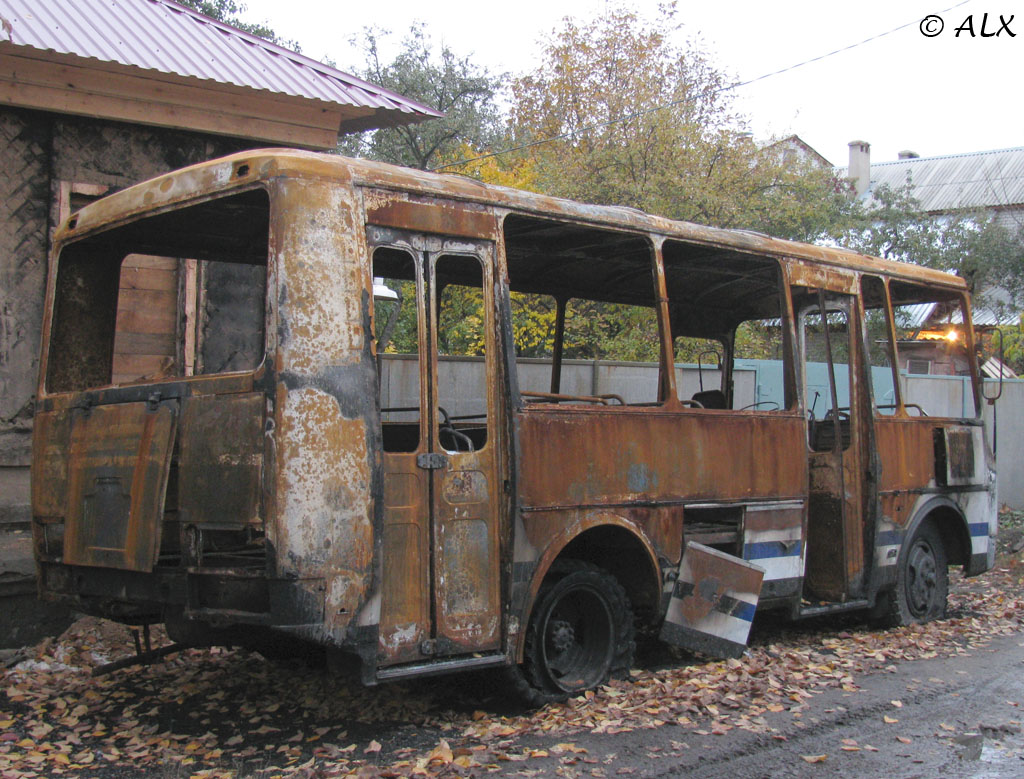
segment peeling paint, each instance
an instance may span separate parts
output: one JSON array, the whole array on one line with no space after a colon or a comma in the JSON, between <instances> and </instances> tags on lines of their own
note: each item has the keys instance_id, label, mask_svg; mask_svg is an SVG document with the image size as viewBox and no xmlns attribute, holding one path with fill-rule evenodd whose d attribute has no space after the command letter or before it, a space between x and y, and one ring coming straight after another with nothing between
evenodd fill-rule
<instances>
[{"instance_id":1,"label":"peeling paint","mask_svg":"<svg viewBox=\"0 0 1024 779\"><path fill-rule=\"evenodd\" d=\"M371 474L364 452L365 422L345 419L335 398L316 387L289 391L279 405L278 442L278 481L279 513L277 541L281 564L303 578L319 576L332 579L328 595L329 615L344 609L353 614L368 590L373 552L373 529L369 514Z\"/></svg>"},{"instance_id":2,"label":"peeling paint","mask_svg":"<svg viewBox=\"0 0 1024 779\"><path fill-rule=\"evenodd\" d=\"M287 303L279 307L280 320L282 369L298 375L317 376L330 366L350 365L360 359L364 342L361 315L361 301L365 272L358 260L366 255L352 219L355 202L351 190L303 181L279 184L283 207L291 214L281 236L277 283Z\"/></svg>"}]
</instances>

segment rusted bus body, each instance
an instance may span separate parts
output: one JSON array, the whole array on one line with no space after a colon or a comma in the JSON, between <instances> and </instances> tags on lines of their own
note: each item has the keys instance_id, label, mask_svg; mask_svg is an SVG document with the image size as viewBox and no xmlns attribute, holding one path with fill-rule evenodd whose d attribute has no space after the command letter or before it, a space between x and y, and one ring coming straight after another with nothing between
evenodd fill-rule
<instances>
[{"instance_id":1,"label":"rusted bus body","mask_svg":"<svg viewBox=\"0 0 1024 779\"><path fill-rule=\"evenodd\" d=\"M490 665L513 667L538 701L590 686L629 665L634 617L674 642L725 654L741 651L755 607L785 609L792 615L871 607L901 619L930 618L938 608L918 570L956 562L973 574L992 566L995 525L994 465L979 420L923 417L892 380L892 404L878 403L871 372L896 363L894 307L931 301L968 310L964 282L947 275L827 249L680 223L617 208L589 206L438 175L302 152L270 151L230 157L167 175L91 204L60 228L51 262L33 466L34 528L42 594L126 622L164 621L180 640L263 644L275 636L292 636L360 656L366 682ZM576 300L629 310L661 361L657 386L604 393L569 386L561 367L571 329L587 319ZM151 335L178 348L152 356L118 300L127 255L134 269L179 264L176 332ZM532 294L556 308L554 348L535 376L517 364L517 305ZM770 338L781 366L778 398L745 397L732 368L746 338ZM685 392L674 359L684 339L716 344L716 384ZM142 364L157 364L156 372L112 384ZM389 345L397 326L409 351L399 357ZM453 329L468 333L469 352L457 352ZM905 604L925 596L924 612Z\"/></svg>"}]
</instances>

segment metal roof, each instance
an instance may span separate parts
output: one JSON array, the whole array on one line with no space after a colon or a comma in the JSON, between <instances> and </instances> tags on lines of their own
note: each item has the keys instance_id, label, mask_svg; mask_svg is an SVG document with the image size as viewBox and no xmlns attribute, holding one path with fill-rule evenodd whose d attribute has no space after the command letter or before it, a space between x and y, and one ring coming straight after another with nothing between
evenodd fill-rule
<instances>
[{"instance_id":1,"label":"metal roof","mask_svg":"<svg viewBox=\"0 0 1024 779\"><path fill-rule=\"evenodd\" d=\"M1010 326L1019 324L1021 314L1007 291L999 287L987 287L974 292L972 304L972 317L974 327L989 327ZM938 327L947 324L963 324L962 312L959 306L950 307L937 303L923 303L899 306L898 324L902 327L913 329L917 328Z\"/></svg>"},{"instance_id":2,"label":"metal roof","mask_svg":"<svg viewBox=\"0 0 1024 779\"><path fill-rule=\"evenodd\" d=\"M443 115L414 101L198 13L168 0L0 0L0 51L12 44L189 78L371 110L375 114L342 125L343 131L407 124Z\"/></svg>"},{"instance_id":3,"label":"metal roof","mask_svg":"<svg viewBox=\"0 0 1024 779\"><path fill-rule=\"evenodd\" d=\"M884 184L892 188L902 187L909 180L913 188L913 193L925 212L945 212L963 209L988 208L1004 208L1024 205L1024 146L1007 149L905 159L890 162L872 163L870 167L871 184L864 196L868 199L877 187ZM848 169L842 168L839 175L848 175Z\"/></svg>"}]
</instances>

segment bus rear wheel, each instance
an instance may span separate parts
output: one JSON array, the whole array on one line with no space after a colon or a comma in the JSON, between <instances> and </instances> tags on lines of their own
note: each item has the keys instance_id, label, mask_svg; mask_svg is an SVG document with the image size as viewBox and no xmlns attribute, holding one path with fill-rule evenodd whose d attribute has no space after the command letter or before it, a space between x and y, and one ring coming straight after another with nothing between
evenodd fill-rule
<instances>
[{"instance_id":1,"label":"bus rear wheel","mask_svg":"<svg viewBox=\"0 0 1024 779\"><path fill-rule=\"evenodd\" d=\"M556 563L541 588L527 629L523 665L513 670L513 678L521 696L534 705L565 699L603 684L611 677L628 673L635 651L633 615L629 600L621 584L607 571L582 561L570 560Z\"/></svg>"},{"instance_id":2,"label":"bus rear wheel","mask_svg":"<svg viewBox=\"0 0 1024 779\"><path fill-rule=\"evenodd\" d=\"M885 622L892 626L923 623L943 618L946 612L948 592L948 557L940 534L932 522L924 521L901 552L896 588L888 594L888 605Z\"/></svg>"}]
</instances>

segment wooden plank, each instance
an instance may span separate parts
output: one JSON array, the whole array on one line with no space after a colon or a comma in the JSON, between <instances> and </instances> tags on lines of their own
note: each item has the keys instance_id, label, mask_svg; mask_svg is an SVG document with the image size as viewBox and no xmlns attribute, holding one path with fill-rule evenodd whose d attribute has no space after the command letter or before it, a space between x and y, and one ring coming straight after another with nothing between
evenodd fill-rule
<instances>
[{"instance_id":1,"label":"wooden plank","mask_svg":"<svg viewBox=\"0 0 1024 779\"><path fill-rule=\"evenodd\" d=\"M115 338L114 353L129 355L150 355L173 356L175 352L175 338L173 333L164 334L160 333L148 333L118 332Z\"/></svg>"},{"instance_id":2,"label":"wooden plank","mask_svg":"<svg viewBox=\"0 0 1024 779\"><path fill-rule=\"evenodd\" d=\"M99 95L140 99L145 102L186 106L195 105L217 106L221 112L235 116L260 118L275 117L272 121L302 127L336 129L335 118L343 113L349 118L372 116L373 109L272 92L224 82L210 82L173 73L144 71L136 67L111 62L85 61L76 56L35 50L30 53L0 52L0 79L11 73L10 80L33 85L72 89Z\"/></svg>"},{"instance_id":3,"label":"wooden plank","mask_svg":"<svg viewBox=\"0 0 1024 779\"><path fill-rule=\"evenodd\" d=\"M148 290L121 290L116 323L116 332L157 333L175 333L177 328L176 322L177 318L176 293Z\"/></svg>"},{"instance_id":4,"label":"wooden plank","mask_svg":"<svg viewBox=\"0 0 1024 779\"><path fill-rule=\"evenodd\" d=\"M120 290L144 290L176 293L177 285L177 272L154 269L127 269L122 272Z\"/></svg>"},{"instance_id":5,"label":"wooden plank","mask_svg":"<svg viewBox=\"0 0 1024 779\"><path fill-rule=\"evenodd\" d=\"M122 288L119 293L118 311L128 311L157 310L162 314L174 318L176 314L177 304L177 291L146 289Z\"/></svg>"},{"instance_id":6,"label":"wooden plank","mask_svg":"<svg viewBox=\"0 0 1024 779\"><path fill-rule=\"evenodd\" d=\"M11 74L10 80L30 85L73 89L99 95L140 99L146 102L182 105L217 105L222 113L238 117L271 118L276 122L302 127L331 129L336 115L348 107L353 115L368 116L374 112L366 107L351 106L220 82L204 82L198 79L175 74L147 72L115 62L97 62L91 59L87 64L79 57L48 52L33 52L41 56L0 53L0 74Z\"/></svg>"},{"instance_id":7,"label":"wooden plank","mask_svg":"<svg viewBox=\"0 0 1024 779\"><path fill-rule=\"evenodd\" d=\"M129 254L125 258L122 264L122 268L155 269L177 271L180 261L176 258L151 255L135 254Z\"/></svg>"},{"instance_id":8,"label":"wooden plank","mask_svg":"<svg viewBox=\"0 0 1024 779\"><path fill-rule=\"evenodd\" d=\"M149 379L174 375L173 358L159 355L115 355L113 363L113 380L115 384L137 381L144 378Z\"/></svg>"},{"instance_id":9,"label":"wooden plank","mask_svg":"<svg viewBox=\"0 0 1024 779\"><path fill-rule=\"evenodd\" d=\"M120 290L146 290L176 293L178 282L177 271L168 271L160 269L132 268L122 268L120 283Z\"/></svg>"},{"instance_id":10,"label":"wooden plank","mask_svg":"<svg viewBox=\"0 0 1024 779\"><path fill-rule=\"evenodd\" d=\"M341 106L301 98L273 99L249 89L249 95L223 93L204 88L170 83L154 79L5 55L0 55L0 103L154 125L167 126L321 149L334 148L343 110Z\"/></svg>"}]
</instances>

